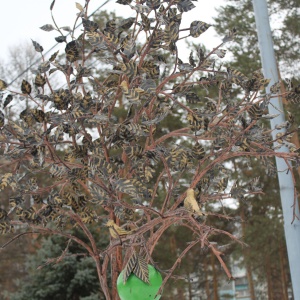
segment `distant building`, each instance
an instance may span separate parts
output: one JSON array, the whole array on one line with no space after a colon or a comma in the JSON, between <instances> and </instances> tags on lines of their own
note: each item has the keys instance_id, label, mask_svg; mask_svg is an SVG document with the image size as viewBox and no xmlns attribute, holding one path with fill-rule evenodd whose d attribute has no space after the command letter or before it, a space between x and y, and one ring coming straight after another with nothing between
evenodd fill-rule
<instances>
[{"instance_id":1,"label":"distant building","mask_svg":"<svg viewBox=\"0 0 300 300\"><path fill-rule=\"evenodd\" d=\"M219 290L219 292L220 300L240 300L238 299L247 300L251 300L250 295L249 287L248 283L247 278L246 276L243 276L239 277L235 277L235 280L223 284Z\"/></svg>"}]
</instances>

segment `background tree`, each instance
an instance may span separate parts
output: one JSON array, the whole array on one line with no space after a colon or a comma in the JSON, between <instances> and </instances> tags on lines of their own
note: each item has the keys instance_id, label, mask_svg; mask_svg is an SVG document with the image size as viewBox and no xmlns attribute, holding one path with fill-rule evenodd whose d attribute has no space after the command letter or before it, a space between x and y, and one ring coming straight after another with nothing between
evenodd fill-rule
<instances>
[{"instance_id":1,"label":"background tree","mask_svg":"<svg viewBox=\"0 0 300 300\"><path fill-rule=\"evenodd\" d=\"M22 299L52 299L56 297L63 299L82 299L86 300L101 299L105 299L103 293L99 292L100 288L96 270L92 258L87 256L83 248L69 240L66 240L58 236L50 236L50 237L42 239L41 243L36 243L41 246L35 253L28 256L26 264L26 270L30 276L25 276L25 280L18 280L16 288L17 292L11 293L3 293L2 297L8 297L7 299L21 300ZM108 236L102 235L96 244L100 247L108 242ZM79 230L73 228L72 233L76 235L85 241L86 239ZM99 235L97 228L90 228L94 235ZM67 254L65 251L67 248Z\"/></svg>"},{"instance_id":2,"label":"background tree","mask_svg":"<svg viewBox=\"0 0 300 300\"><path fill-rule=\"evenodd\" d=\"M255 280L255 285L261 284L266 287L261 289L264 297L271 299L287 299L288 288L290 284L289 271L287 260L286 246L284 242L283 224L277 180L274 176L266 176L260 170L260 165L249 171L247 163L237 165L240 179L244 174L246 178L254 172L260 177L263 190L268 190L270 194L263 196L258 196L249 204L241 203L241 212L246 221L243 225L245 240L251 248L246 251L237 250L237 257L244 255L244 266L247 266L248 282ZM261 67L252 1L227 1L227 5L218 9L219 15L215 19L217 32L221 35L234 25L238 32L234 42L228 46L233 55L230 62L231 67L239 66L239 70L244 72L257 70ZM297 66L299 58L297 42L299 38L298 25L299 1L275 1L268 2L275 48L275 52L282 77L290 77L293 83L296 87L299 76ZM297 99L282 99L286 101L284 105L286 111L297 111ZM292 136L292 142L299 146L297 133ZM294 117L299 120L300 115L295 112ZM294 174L299 179L299 172ZM268 246L273 242L275 243L272 247ZM253 294L251 299L256 299ZM288 120L288 112L285 116ZM274 255L274 259L268 259ZM263 240L268 242L262 244Z\"/></svg>"},{"instance_id":3,"label":"background tree","mask_svg":"<svg viewBox=\"0 0 300 300\"><path fill-rule=\"evenodd\" d=\"M27 42L14 47L9 49L7 61L6 61L1 64L0 75L5 81L9 83L16 79L16 80L12 87L16 88L19 87L22 81L22 78L26 78L27 81L30 81L33 76L30 71L30 67L40 60L40 57L33 47L31 42ZM17 79L16 78L24 72L23 76Z\"/></svg>"},{"instance_id":4,"label":"background tree","mask_svg":"<svg viewBox=\"0 0 300 300\"><path fill-rule=\"evenodd\" d=\"M248 66L249 69L254 70L261 67L257 39L257 35L254 16L253 5L251 0L234 1L235 0L226 0L227 4L217 9L218 15L215 19L215 27L217 32L222 35L230 28L236 27L238 32L234 42L229 47L232 54L232 65ZM300 0L285 1L279 0L268 1L275 53L280 68L285 76L294 77L299 77L297 65L299 60L299 55L298 46L300 34L299 14Z\"/></svg>"},{"instance_id":5,"label":"background tree","mask_svg":"<svg viewBox=\"0 0 300 300\"><path fill-rule=\"evenodd\" d=\"M106 299L117 299L116 280L121 270L125 269L124 282L132 272L143 281L148 282L147 262L151 263L164 274L163 288L170 278L185 279L178 267L191 251L208 251L211 256L211 266L214 287L217 281L216 260L229 278L233 277L222 256L222 244L228 245L232 240L239 242L238 236L233 235L230 221L236 221L226 208L226 200L259 193L257 179L249 180L242 185L232 184L233 173L226 166L238 157L256 157L266 162L274 156L297 161L299 153L274 152L273 143L268 130L263 125L264 118L273 118L264 112L272 96L263 93L264 87L270 81L257 72L245 75L231 67L224 70L219 60L226 52L221 47L235 37L235 30L228 31L221 44L205 54L200 46L195 56L191 53L188 63L182 61L176 44L182 33L197 38L210 27L202 21L193 21L188 29L179 30L182 14L194 8L192 1L158 3L151 0L144 5L119 0L122 5L129 5L136 13L136 17L123 20L108 20L103 26L87 19L88 1L84 5L76 4L83 23L83 32L78 37L71 31L68 37L60 36L65 45L65 61L60 60L55 52L48 60L44 58L42 46L33 41L33 46L43 59L34 80L34 86L24 79L21 85L21 92L10 90L5 81L0 80L0 89L4 92L28 97L31 103L16 119L1 115L1 146L4 165L11 170L2 176L0 188L11 190L8 210L1 210L1 233L13 232L17 225L22 232L8 242L6 246L23 235L39 234L59 236L78 244L95 263L100 287L99 298L103 294ZM163 263L154 259L159 248L169 238L172 262L166 262L167 270L160 269ZM99 77L89 65L95 56L109 66L109 74ZM96 242L99 236L89 229L88 225L110 234L110 241L100 245ZM54 89L50 83L53 72L65 75L60 89ZM189 231L191 240L175 247L171 244L184 235L184 230ZM213 85L220 91L215 99L209 97L209 89ZM55 28L61 33L61 28L54 23L42 26L46 32ZM243 91L244 97L234 97L234 84ZM167 68L161 67L166 55L170 57L171 65ZM69 257L69 243L58 260ZM178 286L176 293L181 296L185 291ZM272 88L272 93L279 93L276 83ZM70 226L75 226L80 233L72 232ZM200 92L201 88L207 92L205 98ZM288 130L293 130L296 126L293 122ZM54 0L50 7L51 12L56 4ZM270 162L265 167L270 173ZM185 270L185 274L191 275L191 270ZM282 144L288 142L283 135ZM214 297L218 297L215 286ZM41 175L48 175L46 181ZM223 221L213 223L218 218Z\"/></svg>"}]
</instances>

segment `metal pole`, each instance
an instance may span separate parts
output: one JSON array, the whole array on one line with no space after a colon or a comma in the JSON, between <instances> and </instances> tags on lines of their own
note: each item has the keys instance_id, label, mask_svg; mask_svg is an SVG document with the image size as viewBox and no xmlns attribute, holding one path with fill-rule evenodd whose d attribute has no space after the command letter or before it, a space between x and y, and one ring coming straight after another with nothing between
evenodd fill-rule
<instances>
[{"instance_id":1,"label":"metal pole","mask_svg":"<svg viewBox=\"0 0 300 300\"><path fill-rule=\"evenodd\" d=\"M300 221L296 218L292 225L291 222L293 217L294 187L291 172L278 172L279 187L284 221L284 227L290 268L294 297L295 300L300 300ZM279 81L271 32L269 20L268 11L266 0L252 0L254 9L261 59L265 78L272 79L267 89L267 93L270 91L269 87L274 83ZM279 112L273 107L276 107L283 111L282 104L278 97L277 98L273 98L271 102L274 106L269 105L268 109L270 114L278 114ZM274 129L276 124L284 122L285 118L282 112L279 116L271 120L271 129ZM286 169L287 167L283 159L279 158L276 158L277 170L282 171ZM279 151L284 152L290 152L284 145ZM299 207L297 202L296 205L296 213L299 217ZM273 140L278 131L273 131Z\"/></svg>"}]
</instances>

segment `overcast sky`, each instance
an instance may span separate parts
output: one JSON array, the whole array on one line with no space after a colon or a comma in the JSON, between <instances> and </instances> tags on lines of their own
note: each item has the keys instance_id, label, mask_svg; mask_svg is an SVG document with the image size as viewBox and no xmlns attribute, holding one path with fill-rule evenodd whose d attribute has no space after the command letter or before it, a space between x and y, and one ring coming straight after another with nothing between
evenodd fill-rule
<instances>
[{"instance_id":1,"label":"overcast sky","mask_svg":"<svg viewBox=\"0 0 300 300\"><path fill-rule=\"evenodd\" d=\"M0 56L0 61L7 60L8 52L9 48L24 44L25 41L29 42L33 39L42 45L45 51L52 47L56 43L54 37L59 35L56 31L46 32L38 28L46 24L53 24L50 12L50 5L53 0L2 0L1 2L0 35L1 39ZM209 23L213 22L212 17L216 15L215 8L225 3L225 0L200 0L193 2L197 6L192 11L183 14L182 26L188 27L191 22L195 20L200 20ZM76 1L82 5L86 4L84 0L56 0L55 5L53 10L54 16L59 27L68 26L73 26L78 10L76 7ZM115 11L117 15L128 17L133 16L134 12L130 7L118 4L112 0L102 8L111 11ZM216 37L212 28L198 38L199 43L204 43L208 48L216 46L221 41ZM91 13L104 3L106 0L90 0L89 13ZM53 52L58 50L54 48Z\"/></svg>"}]
</instances>

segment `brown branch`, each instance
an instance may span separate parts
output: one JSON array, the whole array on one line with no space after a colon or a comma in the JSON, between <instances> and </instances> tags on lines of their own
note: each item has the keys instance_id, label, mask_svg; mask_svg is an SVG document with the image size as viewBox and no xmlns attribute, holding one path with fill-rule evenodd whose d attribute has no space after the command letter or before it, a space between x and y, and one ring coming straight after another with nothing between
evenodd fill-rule
<instances>
[{"instance_id":1,"label":"brown branch","mask_svg":"<svg viewBox=\"0 0 300 300\"><path fill-rule=\"evenodd\" d=\"M168 272L168 274L164 279L160 288L157 294L158 296L161 292L162 293L163 288L166 283L171 276L174 271L179 263L180 263L182 259L190 249L196 245L198 242L199 244L199 240L194 240L196 241L193 241L184 249L180 255L176 260L171 268Z\"/></svg>"},{"instance_id":2,"label":"brown branch","mask_svg":"<svg viewBox=\"0 0 300 300\"><path fill-rule=\"evenodd\" d=\"M13 242L21 237L21 236L29 234L39 234L39 232L37 231L30 231L32 232L27 232L21 233L17 235L12 238L7 242L3 245L2 245L0 249L3 249Z\"/></svg>"},{"instance_id":3,"label":"brown branch","mask_svg":"<svg viewBox=\"0 0 300 300\"><path fill-rule=\"evenodd\" d=\"M225 263L221 257L222 253L223 252L218 251L211 243L207 242L208 247L210 247L212 251L219 261L227 276L230 280L234 279L231 273L227 267Z\"/></svg>"}]
</instances>

